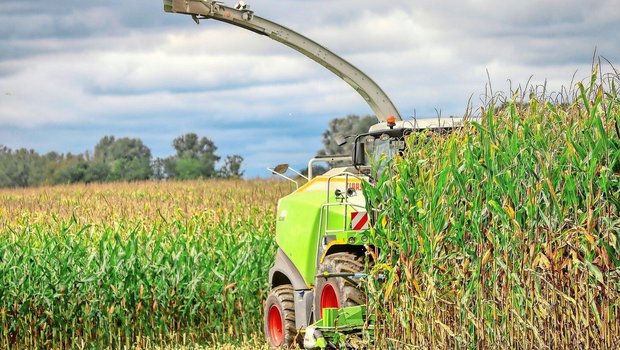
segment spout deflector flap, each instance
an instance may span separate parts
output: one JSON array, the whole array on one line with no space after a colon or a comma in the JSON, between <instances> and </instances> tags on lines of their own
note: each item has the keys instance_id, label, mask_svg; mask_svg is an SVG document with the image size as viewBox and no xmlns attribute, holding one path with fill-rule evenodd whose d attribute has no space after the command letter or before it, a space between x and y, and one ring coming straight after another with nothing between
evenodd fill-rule
<instances>
[{"instance_id":1,"label":"spout deflector flap","mask_svg":"<svg viewBox=\"0 0 620 350\"><path fill-rule=\"evenodd\" d=\"M164 11L170 13L175 12L173 11L172 0L163 0L164 6Z\"/></svg>"}]
</instances>

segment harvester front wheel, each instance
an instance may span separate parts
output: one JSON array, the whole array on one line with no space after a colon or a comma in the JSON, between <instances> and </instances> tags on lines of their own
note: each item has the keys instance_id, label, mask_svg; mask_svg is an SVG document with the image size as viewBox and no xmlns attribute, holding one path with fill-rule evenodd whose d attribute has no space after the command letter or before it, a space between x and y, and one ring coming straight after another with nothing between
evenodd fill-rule
<instances>
[{"instance_id":1,"label":"harvester front wheel","mask_svg":"<svg viewBox=\"0 0 620 350\"><path fill-rule=\"evenodd\" d=\"M315 293L315 320L322 319L323 309L328 308L339 308L351 306L361 305L366 303L366 296L359 286L344 278L340 277L329 277L331 278L317 277ZM365 268L364 258L348 252L340 252L326 256L320 266L318 275L323 275L325 272L330 273L356 273L363 272Z\"/></svg>"},{"instance_id":2,"label":"harvester front wheel","mask_svg":"<svg viewBox=\"0 0 620 350\"><path fill-rule=\"evenodd\" d=\"M266 339L271 347L276 348L289 348L294 341L297 333L295 326L294 298L292 285L288 284L278 286L271 290L265 302L264 311L264 330Z\"/></svg>"}]
</instances>

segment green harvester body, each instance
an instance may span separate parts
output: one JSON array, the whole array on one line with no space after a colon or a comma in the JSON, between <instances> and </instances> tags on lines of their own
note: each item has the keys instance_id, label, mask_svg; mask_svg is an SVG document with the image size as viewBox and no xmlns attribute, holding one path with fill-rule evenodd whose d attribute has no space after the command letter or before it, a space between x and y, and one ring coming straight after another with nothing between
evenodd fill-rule
<instances>
[{"instance_id":1,"label":"green harvester body","mask_svg":"<svg viewBox=\"0 0 620 350\"><path fill-rule=\"evenodd\" d=\"M280 199L278 206L276 229L276 241L279 247L293 263L303 278L307 286L311 287L315 284L317 265L322 257L328 250L321 251L321 239L327 239L331 248L341 245L364 245L368 236L366 231L351 230L351 212L365 212L365 203L361 191L356 191L357 197L354 203L345 202L335 198L334 193L337 189L345 193L347 185L353 185L361 188L361 181L356 179L347 184L345 176L337 176L330 178L326 176L318 176L294 192Z\"/></svg>"}]
</instances>

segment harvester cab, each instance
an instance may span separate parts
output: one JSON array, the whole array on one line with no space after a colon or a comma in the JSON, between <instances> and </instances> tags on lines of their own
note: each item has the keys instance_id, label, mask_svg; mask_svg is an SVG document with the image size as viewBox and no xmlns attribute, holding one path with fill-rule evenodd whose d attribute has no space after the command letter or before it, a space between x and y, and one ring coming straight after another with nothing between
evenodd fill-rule
<instances>
[{"instance_id":1,"label":"harvester cab","mask_svg":"<svg viewBox=\"0 0 620 350\"><path fill-rule=\"evenodd\" d=\"M247 3L240 1L233 7L211 0L164 0L164 11L190 15L197 24L204 19L212 19L233 25L270 38L292 48L325 67L352 87L365 101L374 113L379 123L370 128L368 133L354 136L353 154L347 155L317 156L309 161L307 179L298 184L301 174L285 164L268 169L273 173L295 183L295 190L278 201L275 237L278 247L274 264L269 273L270 291L264 303L264 330L267 341L273 348L287 348L295 344L303 345L308 348L325 347L336 334L343 334L371 329L366 312L366 295L360 283L373 263L370 252L374 250L369 240L369 224L368 206L362 191L363 182L371 180L370 171L373 159L380 155L392 156L404 150L406 134L419 129L453 127L456 120L450 120L446 123L422 120L404 121L387 95L371 78L350 63L314 41L286 27L256 15ZM312 176L313 164L319 162L344 162L349 165L334 168L319 176ZM344 138L338 138L337 143L344 143Z\"/></svg>"}]
</instances>

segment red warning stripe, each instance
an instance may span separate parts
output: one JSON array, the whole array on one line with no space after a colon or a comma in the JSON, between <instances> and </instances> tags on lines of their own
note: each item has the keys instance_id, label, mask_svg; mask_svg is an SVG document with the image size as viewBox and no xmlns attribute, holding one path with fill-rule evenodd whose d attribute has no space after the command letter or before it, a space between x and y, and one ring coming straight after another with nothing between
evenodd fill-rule
<instances>
[{"instance_id":1,"label":"red warning stripe","mask_svg":"<svg viewBox=\"0 0 620 350\"><path fill-rule=\"evenodd\" d=\"M368 214L365 212L351 212L351 229L354 230L362 230L367 229L369 228L368 221Z\"/></svg>"}]
</instances>

